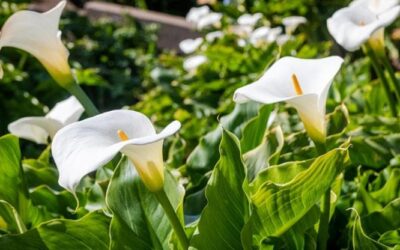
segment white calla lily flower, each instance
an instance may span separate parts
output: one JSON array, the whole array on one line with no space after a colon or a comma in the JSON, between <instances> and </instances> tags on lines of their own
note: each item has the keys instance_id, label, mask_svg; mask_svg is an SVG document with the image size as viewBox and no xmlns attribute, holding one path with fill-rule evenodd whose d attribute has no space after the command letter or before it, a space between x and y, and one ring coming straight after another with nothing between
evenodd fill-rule
<instances>
[{"instance_id":1,"label":"white calla lily flower","mask_svg":"<svg viewBox=\"0 0 400 250\"><path fill-rule=\"evenodd\" d=\"M335 56L319 59L302 59L290 57L284 57L279 60L269 68L259 80L236 90L234 96L234 102L241 103L249 101L254 101L266 104L270 104L284 101L296 108L307 132L312 140L318 142L324 142L326 138L325 106L329 88L333 81L343 62L342 58Z\"/></svg>"},{"instance_id":2,"label":"white calla lily flower","mask_svg":"<svg viewBox=\"0 0 400 250\"><path fill-rule=\"evenodd\" d=\"M188 72L193 72L201 65L207 62L207 57L203 55L194 55L196 56L187 57L183 63L183 68Z\"/></svg>"},{"instance_id":3,"label":"white calla lily flower","mask_svg":"<svg viewBox=\"0 0 400 250\"><path fill-rule=\"evenodd\" d=\"M261 13L256 13L254 14L244 14L240 16L237 20L237 23L240 25L248 26L252 26L252 27L256 25L257 23L263 16Z\"/></svg>"},{"instance_id":4,"label":"white calla lily flower","mask_svg":"<svg viewBox=\"0 0 400 250\"><path fill-rule=\"evenodd\" d=\"M287 34L282 34L278 36L277 35L276 42L279 46L281 46L288 42L289 41L294 39L295 38L291 35Z\"/></svg>"},{"instance_id":5,"label":"white calla lily flower","mask_svg":"<svg viewBox=\"0 0 400 250\"><path fill-rule=\"evenodd\" d=\"M189 11L186 16L186 20L189 22L196 24L200 19L202 17L210 13L211 11L209 7L207 6L202 6L200 7L192 7Z\"/></svg>"},{"instance_id":6,"label":"white calla lily flower","mask_svg":"<svg viewBox=\"0 0 400 250\"><path fill-rule=\"evenodd\" d=\"M211 12L213 13L208 13L208 14L201 17L197 23L197 29L202 30L209 27L213 26L216 27L220 26L220 23L223 16L221 13Z\"/></svg>"},{"instance_id":7,"label":"white calla lily flower","mask_svg":"<svg viewBox=\"0 0 400 250\"><path fill-rule=\"evenodd\" d=\"M206 34L205 38L207 42L211 42L215 41L215 40L223 37L224 35L225 34L221 31L214 31L212 32L208 32L210 33Z\"/></svg>"},{"instance_id":8,"label":"white calla lily flower","mask_svg":"<svg viewBox=\"0 0 400 250\"><path fill-rule=\"evenodd\" d=\"M377 15L367 8L361 5L354 6L348 7L338 10L327 22L329 33L335 38L336 42L349 51L354 51L359 49L362 44L369 40L372 42L374 47L383 47L383 28L389 26L400 14L400 6L397 6Z\"/></svg>"},{"instance_id":9,"label":"white calla lily flower","mask_svg":"<svg viewBox=\"0 0 400 250\"><path fill-rule=\"evenodd\" d=\"M44 117L25 117L13 122L9 124L8 129L10 132L18 137L33 141L39 144L48 144L48 137L53 138L58 130L67 125L77 121L80 117L84 111L84 109L77 99L72 96L67 99L56 104L54 108Z\"/></svg>"},{"instance_id":10,"label":"white calla lily flower","mask_svg":"<svg viewBox=\"0 0 400 250\"><path fill-rule=\"evenodd\" d=\"M163 139L176 133L180 128L181 124L177 121L171 123L159 133L157 134L149 118L139 112L127 110L115 110L98 115L70 125L65 127L58 132L54 138L52 145L52 153L59 172L59 184L69 190L74 191L79 182L84 176L106 164L120 152L126 155L133 163L137 171L143 182L150 191L155 192L163 189L164 179L163 154L162 155Z\"/></svg>"},{"instance_id":11,"label":"white calla lily flower","mask_svg":"<svg viewBox=\"0 0 400 250\"><path fill-rule=\"evenodd\" d=\"M230 31L234 34L240 37L245 37L245 38L249 37L252 33L253 32L253 28L252 26L244 25L235 25L231 27L230 26Z\"/></svg>"},{"instance_id":12,"label":"white calla lily flower","mask_svg":"<svg viewBox=\"0 0 400 250\"><path fill-rule=\"evenodd\" d=\"M355 6L361 6L369 8L370 11L377 15L382 13L398 5L400 5L400 0L355 0L349 4L350 7Z\"/></svg>"},{"instance_id":13,"label":"white calla lily flower","mask_svg":"<svg viewBox=\"0 0 400 250\"><path fill-rule=\"evenodd\" d=\"M44 13L39 13L32 11L19 11L9 17L1 29L0 38L0 49L3 47L14 47L25 51L31 54L38 59L41 63L55 80L59 84L63 87L68 87L73 81L73 76L68 61L69 53L61 41L61 33L58 28L60 17L67 1L62 1L52 9Z\"/></svg>"},{"instance_id":14,"label":"white calla lily flower","mask_svg":"<svg viewBox=\"0 0 400 250\"><path fill-rule=\"evenodd\" d=\"M179 47L182 52L186 54L189 54L194 52L200 47L203 42L203 38L199 37L200 38L191 39L187 39L183 40L179 43Z\"/></svg>"},{"instance_id":15,"label":"white calla lily flower","mask_svg":"<svg viewBox=\"0 0 400 250\"><path fill-rule=\"evenodd\" d=\"M282 23L285 27L285 30L288 35L291 35L296 30L298 26L307 22L307 20L305 17L301 16L291 16L282 19Z\"/></svg>"},{"instance_id":16,"label":"white calla lily flower","mask_svg":"<svg viewBox=\"0 0 400 250\"><path fill-rule=\"evenodd\" d=\"M254 45L258 44L259 43L267 40L271 29L270 27L263 26L265 27L260 27L256 29L251 33L250 38L250 43Z\"/></svg>"}]
</instances>

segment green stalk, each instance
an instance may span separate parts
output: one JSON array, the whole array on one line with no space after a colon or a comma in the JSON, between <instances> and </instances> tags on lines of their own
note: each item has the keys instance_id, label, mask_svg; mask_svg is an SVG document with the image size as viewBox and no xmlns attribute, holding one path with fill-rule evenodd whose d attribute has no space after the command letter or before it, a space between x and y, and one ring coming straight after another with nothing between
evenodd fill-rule
<instances>
[{"instance_id":1,"label":"green stalk","mask_svg":"<svg viewBox=\"0 0 400 250\"><path fill-rule=\"evenodd\" d=\"M363 48L365 53L369 56L370 60L377 75L383 85L385 91L387 96L391 112L393 117L397 117L396 103L393 95L390 89L390 86L384 74L383 70L379 67L378 60L377 56L376 55L371 48L367 45L366 44Z\"/></svg>"},{"instance_id":2,"label":"green stalk","mask_svg":"<svg viewBox=\"0 0 400 250\"><path fill-rule=\"evenodd\" d=\"M83 90L79 85L74 83L75 84L68 85L68 87L66 89L73 95L77 98L84 108L86 113L90 116L94 116L98 114L99 114L99 112L93 103L86 94Z\"/></svg>"},{"instance_id":3,"label":"green stalk","mask_svg":"<svg viewBox=\"0 0 400 250\"><path fill-rule=\"evenodd\" d=\"M321 209L321 214L319 223L318 236L318 249L321 250L326 250L327 248L327 242L329 238L329 234L328 230L329 230L330 209L330 196L331 188L327 188L329 189L327 190L322 198Z\"/></svg>"},{"instance_id":4,"label":"green stalk","mask_svg":"<svg viewBox=\"0 0 400 250\"><path fill-rule=\"evenodd\" d=\"M154 193L157 199L163 208L175 232L181 245L185 250L189 248L189 241L187 237L184 229L176 214L174 209L171 204L164 190L163 189L159 191Z\"/></svg>"},{"instance_id":5,"label":"green stalk","mask_svg":"<svg viewBox=\"0 0 400 250\"><path fill-rule=\"evenodd\" d=\"M321 250L326 250L327 246L327 242L329 238L329 234L328 229L329 229L330 207L330 194L331 188L328 188L328 189L323 196L321 202L321 212L319 224L318 235L318 249ZM327 152L327 148L325 143L314 141L314 143L319 154L319 155L323 155Z\"/></svg>"},{"instance_id":6,"label":"green stalk","mask_svg":"<svg viewBox=\"0 0 400 250\"><path fill-rule=\"evenodd\" d=\"M396 92L396 97L397 95L398 100L400 100L400 84L395 75L395 73L391 64L389 60L387 55L386 54L381 57L384 66L389 74L391 80L393 85Z\"/></svg>"}]
</instances>

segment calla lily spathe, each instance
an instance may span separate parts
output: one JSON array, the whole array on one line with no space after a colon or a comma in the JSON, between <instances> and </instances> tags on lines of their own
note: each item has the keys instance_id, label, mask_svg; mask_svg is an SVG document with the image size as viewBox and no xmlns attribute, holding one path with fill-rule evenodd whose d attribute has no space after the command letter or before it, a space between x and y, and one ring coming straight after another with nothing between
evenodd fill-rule
<instances>
[{"instance_id":1,"label":"calla lily spathe","mask_svg":"<svg viewBox=\"0 0 400 250\"><path fill-rule=\"evenodd\" d=\"M191 39L187 39L183 40L179 43L179 47L182 52L186 54L189 54L194 52L200 47L203 42L203 38L199 37L200 38Z\"/></svg>"},{"instance_id":2,"label":"calla lily spathe","mask_svg":"<svg viewBox=\"0 0 400 250\"><path fill-rule=\"evenodd\" d=\"M56 82L63 87L67 87L73 82L73 78L70 67L68 63L68 58L69 54L61 40L61 33L58 28L60 17L67 1L62 1L52 9L44 13L39 13L31 11L19 11L14 14L6 21L1 30L0 37L0 49L3 47L14 47L25 51L31 54L38 59L47 70Z\"/></svg>"},{"instance_id":3,"label":"calla lily spathe","mask_svg":"<svg viewBox=\"0 0 400 250\"><path fill-rule=\"evenodd\" d=\"M240 16L237 20L237 23L240 25L248 26L252 26L252 27L256 25L258 21L262 18L263 15L260 13L257 13L253 14L244 14Z\"/></svg>"},{"instance_id":4,"label":"calla lily spathe","mask_svg":"<svg viewBox=\"0 0 400 250\"><path fill-rule=\"evenodd\" d=\"M285 27L285 30L288 35L291 35L296 30L298 26L307 22L307 20L305 17L301 16L291 16L282 19L282 23Z\"/></svg>"},{"instance_id":5,"label":"calla lily spathe","mask_svg":"<svg viewBox=\"0 0 400 250\"><path fill-rule=\"evenodd\" d=\"M223 37L224 35L225 34L221 31L212 31L214 32L210 32L206 34L205 38L207 42L211 42L215 41L215 40Z\"/></svg>"},{"instance_id":6,"label":"calla lily spathe","mask_svg":"<svg viewBox=\"0 0 400 250\"><path fill-rule=\"evenodd\" d=\"M369 8L370 11L377 15L382 13L398 5L400 5L400 0L355 0L349 4L350 7L355 6L361 6Z\"/></svg>"},{"instance_id":7,"label":"calla lily spathe","mask_svg":"<svg viewBox=\"0 0 400 250\"><path fill-rule=\"evenodd\" d=\"M320 142L324 142L326 137L326 132L325 115L326 111L325 106L329 88L333 81L343 62L342 58L334 56L321 59L302 59L290 57L284 57L279 60L269 68L259 80L236 90L234 96L234 101L238 103L253 101L269 104L285 101L291 105L297 110L306 130L313 141Z\"/></svg>"},{"instance_id":8,"label":"calla lily spathe","mask_svg":"<svg viewBox=\"0 0 400 250\"><path fill-rule=\"evenodd\" d=\"M67 125L77 121L80 117L84 111L84 109L77 99L72 96L67 99L56 104L54 108L44 117L25 117L13 122L9 124L8 129L10 132L18 137L33 141L39 144L48 144L48 137L53 138L58 130Z\"/></svg>"},{"instance_id":9,"label":"calla lily spathe","mask_svg":"<svg viewBox=\"0 0 400 250\"><path fill-rule=\"evenodd\" d=\"M374 47L383 47L383 28L389 26L400 14L400 6L396 6L378 14L374 13L368 8L363 5L355 5L338 10L327 22L329 33L335 38L336 42L349 51L354 51L359 49L362 44L369 40L372 42Z\"/></svg>"},{"instance_id":10,"label":"calla lily spathe","mask_svg":"<svg viewBox=\"0 0 400 250\"><path fill-rule=\"evenodd\" d=\"M186 20L191 23L196 24L200 19L202 17L210 13L211 11L209 7L207 6L202 6L200 7L194 7L190 9L186 16Z\"/></svg>"},{"instance_id":11,"label":"calla lily spathe","mask_svg":"<svg viewBox=\"0 0 400 250\"><path fill-rule=\"evenodd\" d=\"M207 62L207 57L203 55L194 55L196 56L187 57L183 63L183 68L188 72L193 72L201 65Z\"/></svg>"},{"instance_id":12,"label":"calla lily spathe","mask_svg":"<svg viewBox=\"0 0 400 250\"><path fill-rule=\"evenodd\" d=\"M215 12L211 12L201 17L197 23L197 28L198 30L202 30L206 28L208 28L212 26L216 27L220 26L221 20L223 15L220 13Z\"/></svg>"},{"instance_id":13,"label":"calla lily spathe","mask_svg":"<svg viewBox=\"0 0 400 250\"><path fill-rule=\"evenodd\" d=\"M120 152L126 155L133 163L137 171L143 182L149 190L155 192L162 189L164 181L163 156L162 151L163 143L163 139L177 132L180 128L181 124L177 121L172 122L163 130L157 134L150 120L144 115L136 111L122 110L115 110L98 115L70 125L65 127L58 132L54 138L52 145L52 153L59 172L59 184L69 190L74 191L79 182L84 176L108 163L112 158Z\"/></svg>"}]
</instances>

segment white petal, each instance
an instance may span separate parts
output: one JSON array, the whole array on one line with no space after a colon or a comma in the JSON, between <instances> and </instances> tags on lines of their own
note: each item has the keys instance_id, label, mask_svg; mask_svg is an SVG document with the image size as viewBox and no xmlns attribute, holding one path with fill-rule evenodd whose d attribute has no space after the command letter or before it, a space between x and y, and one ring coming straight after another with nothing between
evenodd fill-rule
<instances>
[{"instance_id":1,"label":"white petal","mask_svg":"<svg viewBox=\"0 0 400 250\"><path fill-rule=\"evenodd\" d=\"M73 96L72 96L67 99L56 104L54 108L46 115L46 117L51 118L60 122L64 126L73 122L77 122L84 111L84 109L80 102Z\"/></svg>"},{"instance_id":2,"label":"white petal","mask_svg":"<svg viewBox=\"0 0 400 250\"><path fill-rule=\"evenodd\" d=\"M18 11L9 18L7 20L3 26L0 36L0 48L8 46L24 50L36 57L45 67L54 78L61 81L60 77L71 76L70 68L68 64L68 52L62 43L58 35L59 32L58 27L61 14L66 3L66 1L61 1L57 6L45 13L39 13L31 11Z\"/></svg>"},{"instance_id":3,"label":"white petal","mask_svg":"<svg viewBox=\"0 0 400 250\"><path fill-rule=\"evenodd\" d=\"M4 73L1 63L0 65L0 79L2 79L4 75Z\"/></svg>"},{"instance_id":4,"label":"white petal","mask_svg":"<svg viewBox=\"0 0 400 250\"><path fill-rule=\"evenodd\" d=\"M260 27L254 30L250 36L250 43L252 43L254 45L260 42L265 41L268 39L269 31L270 33L271 28L269 27L263 26L265 27Z\"/></svg>"},{"instance_id":5,"label":"white petal","mask_svg":"<svg viewBox=\"0 0 400 250\"><path fill-rule=\"evenodd\" d=\"M220 38L222 38L224 35L225 34L221 31L212 31L214 32L209 32L206 36L206 38L205 36L207 42L212 42L217 39Z\"/></svg>"},{"instance_id":6,"label":"white petal","mask_svg":"<svg viewBox=\"0 0 400 250\"><path fill-rule=\"evenodd\" d=\"M179 43L179 47L183 53L188 54L192 53L198 49L203 42L203 38L199 37L200 38L192 39L186 39L182 41Z\"/></svg>"},{"instance_id":7,"label":"white petal","mask_svg":"<svg viewBox=\"0 0 400 250\"><path fill-rule=\"evenodd\" d=\"M60 174L59 181L60 185L72 191L82 178L82 177L107 163L122 149L128 145L136 145L147 144L161 140L172 133L175 129L179 129L176 122L169 126L161 133L157 135L151 122L146 116L138 112L126 110L117 110L104 113L88 119L66 126L57 133L52 144L52 150L53 156ZM123 130L130 139L122 142L118 136L118 130Z\"/></svg>"},{"instance_id":8,"label":"white petal","mask_svg":"<svg viewBox=\"0 0 400 250\"><path fill-rule=\"evenodd\" d=\"M39 144L48 144L48 136L53 137L56 133L62 126L62 124L56 120L50 118L40 117L24 117L9 124L8 129L10 132L18 137L33 141Z\"/></svg>"},{"instance_id":9,"label":"white petal","mask_svg":"<svg viewBox=\"0 0 400 250\"><path fill-rule=\"evenodd\" d=\"M332 82L334 77L340 69L343 59L339 57L334 56L321 59L301 59L290 57L284 57L270 67L259 80L236 90L234 94L234 101L240 103L250 101L254 101L268 104L285 101L294 106L298 111L309 134L315 139L322 140L325 134L325 123L324 119L325 113L325 104L329 88ZM297 95L292 80L292 74L296 75L303 92L303 95Z\"/></svg>"},{"instance_id":10,"label":"white petal","mask_svg":"<svg viewBox=\"0 0 400 250\"><path fill-rule=\"evenodd\" d=\"M197 24L197 28L200 30L207 28L214 25L218 25L220 22L222 18L222 14L213 12L201 17L198 22Z\"/></svg>"},{"instance_id":11,"label":"white petal","mask_svg":"<svg viewBox=\"0 0 400 250\"><path fill-rule=\"evenodd\" d=\"M281 46L288 42L288 41L293 39L293 36L286 34L281 34L283 35L279 35L276 39L277 44L280 46Z\"/></svg>"},{"instance_id":12,"label":"white petal","mask_svg":"<svg viewBox=\"0 0 400 250\"><path fill-rule=\"evenodd\" d=\"M264 103L274 103L298 97L293 86L292 78L292 74L296 74L302 89L304 95L311 94L316 94L319 96L328 89L334 77L339 70L343 62L342 58L335 56L319 59L302 59L291 57L285 57L280 59L269 68L260 79L253 83L245 86L236 90L234 96L234 100L237 102L243 102L251 100Z\"/></svg>"},{"instance_id":13,"label":"white petal","mask_svg":"<svg viewBox=\"0 0 400 250\"><path fill-rule=\"evenodd\" d=\"M253 27L248 25L234 25L236 26L232 26L231 29L232 33L233 33L240 37L246 37L250 36L253 31Z\"/></svg>"},{"instance_id":14,"label":"white petal","mask_svg":"<svg viewBox=\"0 0 400 250\"><path fill-rule=\"evenodd\" d=\"M285 27L286 33L288 34L292 34L297 28L300 24L303 24L307 22L307 20L305 17L299 16L291 16L282 19L282 23Z\"/></svg>"},{"instance_id":15,"label":"white petal","mask_svg":"<svg viewBox=\"0 0 400 250\"><path fill-rule=\"evenodd\" d=\"M260 13L256 13L252 15L250 14L244 14L239 17L237 21L238 24L240 25L249 26L253 26L262 18L262 14Z\"/></svg>"},{"instance_id":16,"label":"white petal","mask_svg":"<svg viewBox=\"0 0 400 250\"><path fill-rule=\"evenodd\" d=\"M186 16L186 19L188 22L197 23L201 17L210 13L210 8L207 6L202 6L200 7L194 7L190 9Z\"/></svg>"},{"instance_id":17,"label":"white petal","mask_svg":"<svg viewBox=\"0 0 400 250\"><path fill-rule=\"evenodd\" d=\"M197 56L193 56L189 57L184 61L183 66L184 69L189 72L194 70L198 68L198 67L206 62L207 62L207 57L206 57L202 55L195 55Z\"/></svg>"},{"instance_id":18,"label":"white petal","mask_svg":"<svg viewBox=\"0 0 400 250\"><path fill-rule=\"evenodd\" d=\"M350 3L351 8L353 6L361 6L369 8L370 10L371 11L376 14L380 14L400 4L400 0L356 0Z\"/></svg>"},{"instance_id":19,"label":"white petal","mask_svg":"<svg viewBox=\"0 0 400 250\"><path fill-rule=\"evenodd\" d=\"M362 6L356 6L344 8L336 12L327 22L329 31L336 41L338 43L348 51L354 51L359 49L361 45L369 39L375 31L391 24L400 14L400 5L378 16L377 16L368 9Z\"/></svg>"}]
</instances>

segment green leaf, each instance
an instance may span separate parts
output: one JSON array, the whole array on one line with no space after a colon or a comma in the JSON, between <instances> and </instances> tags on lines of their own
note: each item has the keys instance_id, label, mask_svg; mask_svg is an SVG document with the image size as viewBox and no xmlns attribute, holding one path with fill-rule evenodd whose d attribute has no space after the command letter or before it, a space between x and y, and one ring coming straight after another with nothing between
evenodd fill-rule
<instances>
[{"instance_id":1,"label":"green leaf","mask_svg":"<svg viewBox=\"0 0 400 250\"><path fill-rule=\"evenodd\" d=\"M0 200L0 220L3 219L3 221L7 224L4 228L8 230L9 232L14 233L22 233L26 231L26 228L23 222L15 208L10 204L4 200Z\"/></svg>"},{"instance_id":2,"label":"green leaf","mask_svg":"<svg viewBox=\"0 0 400 250\"><path fill-rule=\"evenodd\" d=\"M378 250L382 249L386 250L390 248L374 240L364 233L361 223L361 220L357 212L355 210L356 216L354 216L354 223L352 231L352 241L354 250L363 250L368 249L373 250L377 249Z\"/></svg>"},{"instance_id":3,"label":"green leaf","mask_svg":"<svg viewBox=\"0 0 400 250\"><path fill-rule=\"evenodd\" d=\"M156 199L155 195L148 190L141 181L135 170L130 160L124 157L120 162L115 171L106 194L106 200L109 208L113 214L110 231L111 239L110 249L169 249L169 241L172 230L170 223L163 209ZM182 206L184 192L183 189L170 174L166 170L164 188L171 203L177 212L178 216L182 219L183 215Z\"/></svg>"},{"instance_id":4,"label":"green leaf","mask_svg":"<svg viewBox=\"0 0 400 250\"><path fill-rule=\"evenodd\" d=\"M255 148L262 143L265 134L267 129L268 124L267 122L274 108L274 105L265 105L260 108L257 116L250 120L244 127L240 143L241 147L241 150L243 154Z\"/></svg>"},{"instance_id":5,"label":"green leaf","mask_svg":"<svg viewBox=\"0 0 400 250\"><path fill-rule=\"evenodd\" d=\"M198 225L199 234L195 235L192 241L192 245L199 249L215 250L224 249L243 249L241 239L241 231L249 214L249 206L248 199L242 187L247 185L246 176L246 171L241 158L241 154L238 139L231 133L224 129L220 149L220 158L212 173L212 175L206 188L206 195L208 202L201 215Z\"/></svg>"},{"instance_id":6,"label":"green leaf","mask_svg":"<svg viewBox=\"0 0 400 250\"><path fill-rule=\"evenodd\" d=\"M36 225L47 219L51 218L49 214L43 213L45 212L33 206L29 196L29 193L25 181L24 176L20 162L21 156L18 139L14 136L10 135L6 135L0 138L0 160L0 200L3 200L10 204L18 213L24 223L28 227L31 225Z\"/></svg>"},{"instance_id":7,"label":"green leaf","mask_svg":"<svg viewBox=\"0 0 400 250\"><path fill-rule=\"evenodd\" d=\"M264 138L264 142L257 147L249 151L243 155L244 161L248 172L247 174L250 181L254 179L257 174L263 169L267 167L271 164L276 163L279 157L281 151L283 147L284 139L282 130L279 125L268 133Z\"/></svg>"},{"instance_id":8,"label":"green leaf","mask_svg":"<svg viewBox=\"0 0 400 250\"><path fill-rule=\"evenodd\" d=\"M383 234L387 231L398 229L400 228L400 197L390 203L380 211L376 211L362 218L363 227L368 234L371 235L375 233Z\"/></svg>"},{"instance_id":9,"label":"green leaf","mask_svg":"<svg viewBox=\"0 0 400 250\"><path fill-rule=\"evenodd\" d=\"M251 196L253 211L250 219L246 227L253 232L253 243L259 245L265 239L269 237L278 237L286 232L308 212L321 198L324 193L331 185L343 169L347 158L347 149L343 148L339 148L331 151L317 158L308 169L297 174L292 181L284 184L276 184L268 180L264 182L256 192Z\"/></svg>"},{"instance_id":10,"label":"green leaf","mask_svg":"<svg viewBox=\"0 0 400 250\"><path fill-rule=\"evenodd\" d=\"M237 104L234 109L231 113L221 118L220 126L203 137L201 139L199 144L192 152L189 156L187 160L187 165L188 169L204 171L205 172L212 169L215 165L218 160L218 146L220 142L222 135L222 128L230 131L236 134L236 135L240 135L244 122L253 117L257 115L259 105L252 102L242 104Z\"/></svg>"},{"instance_id":11,"label":"green leaf","mask_svg":"<svg viewBox=\"0 0 400 250\"><path fill-rule=\"evenodd\" d=\"M381 235L378 241L381 243L386 245L397 246L397 247L400 246L400 229L395 230L389 231Z\"/></svg>"},{"instance_id":12,"label":"green leaf","mask_svg":"<svg viewBox=\"0 0 400 250\"><path fill-rule=\"evenodd\" d=\"M15 235L6 235L0 238L0 249L21 250L31 249L56 250L60 249L67 250L85 249L90 250L108 250L109 242L109 223L110 219L101 212L93 212L78 220L67 220L63 219L53 220L42 224L38 227L23 234Z\"/></svg>"}]
</instances>

